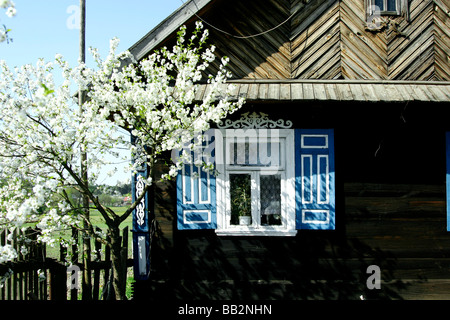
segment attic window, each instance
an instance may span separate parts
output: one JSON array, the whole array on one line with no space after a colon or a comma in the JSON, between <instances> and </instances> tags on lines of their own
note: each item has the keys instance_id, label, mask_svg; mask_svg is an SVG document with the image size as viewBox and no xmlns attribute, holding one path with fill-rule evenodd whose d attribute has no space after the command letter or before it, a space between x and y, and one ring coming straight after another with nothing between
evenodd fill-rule
<instances>
[{"instance_id":1,"label":"attic window","mask_svg":"<svg viewBox=\"0 0 450 320\"><path fill-rule=\"evenodd\" d=\"M400 15L401 13L401 0L368 0L368 7L367 9L369 16L376 16L377 14L382 15Z\"/></svg>"}]
</instances>

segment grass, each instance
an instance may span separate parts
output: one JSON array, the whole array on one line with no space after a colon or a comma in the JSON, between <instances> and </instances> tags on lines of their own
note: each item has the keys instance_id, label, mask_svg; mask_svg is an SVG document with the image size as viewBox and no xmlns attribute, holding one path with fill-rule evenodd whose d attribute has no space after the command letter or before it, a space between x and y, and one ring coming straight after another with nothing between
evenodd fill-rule
<instances>
[{"instance_id":1,"label":"grass","mask_svg":"<svg viewBox=\"0 0 450 320\"><path fill-rule=\"evenodd\" d=\"M92 223L95 227L99 227L103 231L107 231L107 226L104 220L99 211L95 209L90 209L90 219ZM132 214L121 224L120 228L123 229L128 225L130 232L132 228ZM47 252L50 257L59 257L59 248L48 247L48 251ZM59 232L61 233L58 235L64 239L68 239L72 237L71 230L64 230ZM121 215L126 211L127 207L110 207L116 214ZM130 234L128 245L129 251L130 253L132 242L132 238ZM58 256L53 255L56 253ZM93 248L93 243L92 246Z\"/></svg>"},{"instance_id":2,"label":"grass","mask_svg":"<svg viewBox=\"0 0 450 320\"><path fill-rule=\"evenodd\" d=\"M91 209L90 214L90 219L92 223L95 227L99 227L103 231L107 231L107 226L98 210ZM132 237L131 233L132 225L132 214L121 224L120 228L124 229L127 225L129 229L128 246L128 257L130 257L132 252ZM57 245L55 246L47 246L47 257L52 258L59 259L60 251L59 246ZM67 230L60 231L58 236L64 239L69 239L73 236L70 229L65 229ZM121 215L126 211L127 207L110 207L116 214ZM95 246L92 240L91 247L93 253ZM79 234L79 241L81 242L82 237ZM104 248L104 246L101 247ZM94 259L94 257L91 258Z\"/></svg>"},{"instance_id":3,"label":"grass","mask_svg":"<svg viewBox=\"0 0 450 320\"><path fill-rule=\"evenodd\" d=\"M96 209L92 209L90 212L90 218L93 224L99 227L103 230L106 230L106 225L100 213ZM111 208L116 214L120 216L121 215L125 212L128 207L111 207ZM132 215L131 215L121 224L121 228L124 228L125 226L129 226L130 230L132 226Z\"/></svg>"}]
</instances>

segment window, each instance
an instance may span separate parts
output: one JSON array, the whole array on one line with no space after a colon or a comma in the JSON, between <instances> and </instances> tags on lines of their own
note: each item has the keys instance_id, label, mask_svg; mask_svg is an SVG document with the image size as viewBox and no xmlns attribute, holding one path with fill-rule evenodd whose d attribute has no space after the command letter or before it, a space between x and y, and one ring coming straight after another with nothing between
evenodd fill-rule
<instances>
[{"instance_id":1,"label":"window","mask_svg":"<svg viewBox=\"0 0 450 320\"><path fill-rule=\"evenodd\" d=\"M400 0L368 0L368 12L369 16L374 16L378 14L383 15L400 15L401 11L401 5Z\"/></svg>"},{"instance_id":2,"label":"window","mask_svg":"<svg viewBox=\"0 0 450 320\"><path fill-rule=\"evenodd\" d=\"M269 122L270 126L261 126L267 120L264 113L255 126L247 117L240 127L233 123L228 123L225 127L210 130L204 134L205 139L202 147L191 152L191 159L185 163L177 178L177 226L179 230L204 229L214 229L219 236L295 236L298 229L335 230L334 153L334 133L332 129L291 129L292 124L284 126L278 121ZM200 163L212 163L215 170L205 170ZM175 151L175 157L182 151Z\"/></svg>"},{"instance_id":3,"label":"window","mask_svg":"<svg viewBox=\"0 0 450 320\"><path fill-rule=\"evenodd\" d=\"M282 129L226 129L221 131L223 154L226 161L222 164L218 164L219 173L216 178L217 186L217 213L218 219L217 234L246 235L250 234L275 235L287 235L296 233L295 224L295 199L287 195L295 195L294 138L294 130Z\"/></svg>"}]
</instances>

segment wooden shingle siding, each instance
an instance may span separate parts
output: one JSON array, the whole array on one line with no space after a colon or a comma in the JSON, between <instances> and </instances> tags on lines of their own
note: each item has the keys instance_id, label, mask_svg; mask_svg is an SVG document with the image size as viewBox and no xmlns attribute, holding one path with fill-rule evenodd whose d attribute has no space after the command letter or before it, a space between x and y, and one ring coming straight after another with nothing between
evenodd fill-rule
<instances>
[{"instance_id":1,"label":"wooden shingle siding","mask_svg":"<svg viewBox=\"0 0 450 320\"><path fill-rule=\"evenodd\" d=\"M401 82L389 81L327 80L297 80L283 81L261 80L241 80L229 82L235 86L232 98L245 97L248 102L265 100L274 101L330 100L331 101L364 101L375 102L379 101L386 102L416 101L431 102L446 102L450 101L450 83L446 82L406 81ZM196 97L199 102L205 96L208 85L200 85Z\"/></svg>"},{"instance_id":2,"label":"wooden shingle siding","mask_svg":"<svg viewBox=\"0 0 450 320\"><path fill-rule=\"evenodd\" d=\"M292 68L291 78L328 78L332 79L340 76L340 57L339 53L340 49L339 7L337 1L314 1L314 3L299 10L297 14L292 19L292 29L290 38L291 42L292 58L291 60Z\"/></svg>"},{"instance_id":3,"label":"wooden shingle siding","mask_svg":"<svg viewBox=\"0 0 450 320\"><path fill-rule=\"evenodd\" d=\"M320 0L314 1L294 0L284 0L202 1L189 1L138 42L130 49L137 59L141 59L157 47L169 44L180 24L190 24L201 18L210 32L211 41L217 48L217 57L228 56L231 60L228 67L235 79L348 79L446 81L450 80L450 8L448 0L421 0L401 1L403 6L408 2L408 8L402 8L402 15L386 18L391 25L379 31L366 31L366 17L365 0ZM218 68L217 63L211 66L205 74L214 74Z\"/></svg>"},{"instance_id":4,"label":"wooden shingle siding","mask_svg":"<svg viewBox=\"0 0 450 320\"><path fill-rule=\"evenodd\" d=\"M225 5L217 6L217 11L212 8L202 18L222 31L210 28L211 38L216 46L218 56L229 56L231 60L229 67L235 79L357 79L380 80L412 80L437 81L450 80L449 36L450 32L449 7L447 2L439 0L409 0L409 20L403 16L389 18L392 26L376 32L366 30L366 15L364 1L355 0L281 1L263 1L249 0L244 2L232 0ZM208 72L214 73L218 66L213 66Z\"/></svg>"}]
</instances>

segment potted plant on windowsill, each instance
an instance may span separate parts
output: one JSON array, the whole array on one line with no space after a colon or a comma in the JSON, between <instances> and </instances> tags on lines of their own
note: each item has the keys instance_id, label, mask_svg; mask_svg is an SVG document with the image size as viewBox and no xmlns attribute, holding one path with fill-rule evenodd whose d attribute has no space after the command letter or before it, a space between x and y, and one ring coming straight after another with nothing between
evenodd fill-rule
<instances>
[{"instance_id":1,"label":"potted plant on windowsill","mask_svg":"<svg viewBox=\"0 0 450 320\"><path fill-rule=\"evenodd\" d=\"M237 178L232 185L231 192L231 214L235 222L242 226L247 226L251 224L251 199L250 182L246 179ZM236 217L238 217L238 221L236 221Z\"/></svg>"},{"instance_id":2,"label":"potted plant on windowsill","mask_svg":"<svg viewBox=\"0 0 450 320\"><path fill-rule=\"evenodd\" d=\"M239 218L239 225L243 225L246 226L251 225L251 216L249 215L240 215Z\"/></svg>"}]
</instances>

